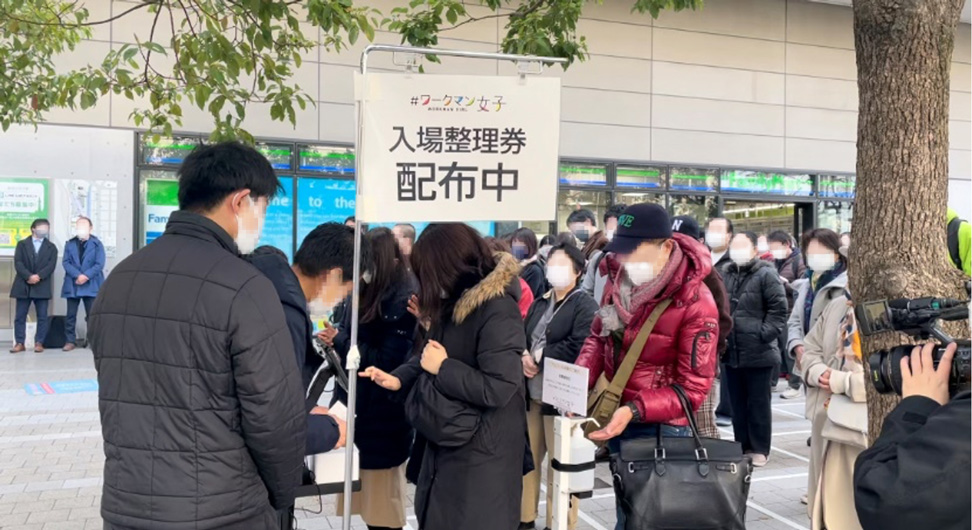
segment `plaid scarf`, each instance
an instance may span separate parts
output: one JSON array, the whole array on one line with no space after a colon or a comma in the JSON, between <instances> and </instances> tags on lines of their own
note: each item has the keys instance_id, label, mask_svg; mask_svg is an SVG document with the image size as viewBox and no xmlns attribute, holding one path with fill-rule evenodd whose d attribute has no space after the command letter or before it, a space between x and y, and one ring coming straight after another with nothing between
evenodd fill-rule
<instances>
[{"instance_id":1,"label":"plaid scarf","mask_svg":"<svg viewBox=\"0 0 972 530\"><path fill-rule=\"evenodd\" d=\"M848 293L845 291L844 295L848 298L847 305L847 309L844 316L841 320L839 328L840 332L840 350L837 354L843 357L845 361L856 361L860 362L862 359L862 351L860 338L857 327L853 304Z\"/></svg>"}]
</instances>

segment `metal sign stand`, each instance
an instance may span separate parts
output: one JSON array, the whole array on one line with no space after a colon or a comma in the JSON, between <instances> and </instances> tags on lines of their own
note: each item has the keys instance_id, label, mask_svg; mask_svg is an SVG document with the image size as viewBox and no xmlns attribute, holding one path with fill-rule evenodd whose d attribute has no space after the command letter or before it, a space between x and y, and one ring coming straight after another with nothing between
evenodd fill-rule
<instances>
[{"instance_id":1,"label":"metal sign stand","mask_svg":"<svg viewBox=\"0 0 972 530\"><path fill-rule=\"evenodd\" d=\"M342 519L343 530L351 530L351 503L353 476L353 461L351 450L354 444L357 382L360 365L360 354L357 347L358 341L361 269L362 222L358 210L363 195L360 176L360 148L362 140L363 122L363 101L359 99L356 103L357 107L357 124L355 150L355 181L356 187L354 261L354 269L352 299L352 316L350 338L350 348L345 367L349 374L347 413L347 456L345 466L344 501ZM404 46L382 45L370 45L362 53L360 64L363 86L360 92L365 98L368 93L366 86L369 54L376 52L405 53L417 56L432 55L508 61L517 63L519 76L523 77L528 73L541 73L544 64L565 64L567 59L550 57L524 56L511 54L438 49ZM413 71L415 60L411 59L404 65L409 72ZM539 67L535 72L530 72L524 66L535 65Z\"/></svg>"}]
</instances>

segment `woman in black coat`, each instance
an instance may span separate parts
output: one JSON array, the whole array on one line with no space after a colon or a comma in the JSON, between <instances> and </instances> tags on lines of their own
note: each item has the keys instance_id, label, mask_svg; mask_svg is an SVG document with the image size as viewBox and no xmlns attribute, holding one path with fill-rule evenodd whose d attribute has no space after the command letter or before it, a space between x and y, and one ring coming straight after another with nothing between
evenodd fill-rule
<instances>
[{"instance_id":1,"label":"woman in black coat","mask_svg":"<svg viewBox=\"0 0 972 530\"><path fill-rule=\"evenodd\" d=\"M528 228L520 228L514 232L510 241L513 255L516 259L520 261L521 269L520 275L529 285L535 300L540 298L548 288L545 276L544 266L540 263L538 254L539 250L538 241L534 232Z\"/></svg>"},{"instance_id":2,"label":"woman in black coat","mask_svg":"<svg viewBox=\"0 0 972 530\"><path fill-rule=\"evenodd\" d=\"M788 315L785 290L773 264L759 259L757 253L757 236L751 232L740 232L733 238L730 248L731 263L724 269L724 278L733 317L733 327L728 342L725 361L727 382L733 413L733 425L735 440L741 443L745 452L751 454L756 467L765 466L768 460L772 430L771 421L771 380L773 367L778 364L780 356L778 338L783 331Z\"/></svg>"},{"instance_id":3,"label":"woman in black coat","mask_svg":"<svg viewBox=\"0 0 972 530\"><path fill-rule=\"evenodd\" d=\"M387 390L365 379L357 388L357 404L355 445L360 453L361 491L354 494L353 506L370 528L402 529L406 523L405 463L411 450L413 432L405 417L403 404ZM412 350L417 320L408 310L409 299L418 289L408 270L392 231L386 228L376 228L366 234L373 260L370 280L362 286L358 344L362 366L373 366L388 372L398 369L407 359ZM345 361L350 348L351 311L344 311L333 344L336 351ZM335 386L335 400L347 404L347 394L341 387ZM350 299L344 306L350 307Z\"/></svg>"},{"instance_id":4,"label":"woman in black coat","mask_svg":"<svg viewBox=\"0 0 972 530\"><path fill-rule=\"evenodd\" d=\"M406 412L414 427L428 440L417 484L415 510L421 530L514 530L518 525L526 445L525 390L520 357L527 344L517 301L519 297L519 265L510 254L492 255L481 236L465 224L430 224L416 243L410 260L420 284L419 306L431 321L430 338L420 356L415 356L391 374L371 365L360 374L389 390L407 393ZM451 416L440 414L444 410L460 412Z\"/></svg>"},{"instance_id":5,"label":"woman in black coat","mask_svg":"<svg viewBox=\"0 0 972 530\"><path fill-rule=\"evenodd\" d=\"M538 514L541 478L540 464L548 452L552 455L554 441L553 430L553 418L558 414L552 406L541 404L543 368L548 359L574 364L590 331L593 318L599 307L590 295L581 289L578 283L585 270L585 255L574 246L560 244L552 248L548 256L546 271L546 278L553 288L535 301L531 306L525 322L525 329L529 347L522 355L523 371L526 378L529 397L527 420L531 452L536 469L525 476L519 528L533 528ZM573 497L568 518L568 529L573 530L576 526L580 499ZM547 468L547 506L551 507L554 490L552 468ZM547 509L546 527L552 527L552 510Z\"/></svg>"}]
</instances>

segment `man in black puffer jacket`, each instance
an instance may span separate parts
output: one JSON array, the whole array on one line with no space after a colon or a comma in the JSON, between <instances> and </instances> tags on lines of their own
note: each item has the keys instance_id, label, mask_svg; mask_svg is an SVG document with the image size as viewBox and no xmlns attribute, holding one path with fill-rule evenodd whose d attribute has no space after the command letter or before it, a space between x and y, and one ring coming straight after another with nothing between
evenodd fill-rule
<instances>
[{"instance_id":1,"label":"man in black puffer jacket","mask_svg":"<svg viewBox=\"0 0 972 530\"><path fill-rule=\"evenodd\" d=\"M257 151L234 142L198 147L181 165L179 179L179 210L171 215L165 234L118 265L102 287L90 317L90 335L99 382L99 402L106 458L101 513L106 529L152 528L160 530L203 529L277 529L276 510L292 505L300 481L305 442L305 411L301 381L288 328L273 285L238 254L252 251L259 237L268 200L280 186L271 166Z\"/></svg>"}]
</instances>

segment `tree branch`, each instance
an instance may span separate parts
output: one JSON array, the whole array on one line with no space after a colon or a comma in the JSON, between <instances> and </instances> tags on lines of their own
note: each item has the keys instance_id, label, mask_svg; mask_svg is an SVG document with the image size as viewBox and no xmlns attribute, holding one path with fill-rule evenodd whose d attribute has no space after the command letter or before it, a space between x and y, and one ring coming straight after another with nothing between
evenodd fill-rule
<instances>
[{"instance_id":1,"label":"tree branch","mask_svg":"<svg viewBox=\"0 0 972 530\"><path fill-rule=\"evenodd\" d=\"M137 10L153 5L161 5L163 0L153 0L135 6L119 14L104 20L94 22L74 23L66 24L60 21L60 17L55 13L55 18L58 18L59 22L53 22L33 21L19 18L14 16L9 13L3 13L6 17L24 24L41 26L62 27L75 28L95 26L109 23L119 19Z\"/></svg>"}]
</instances>

